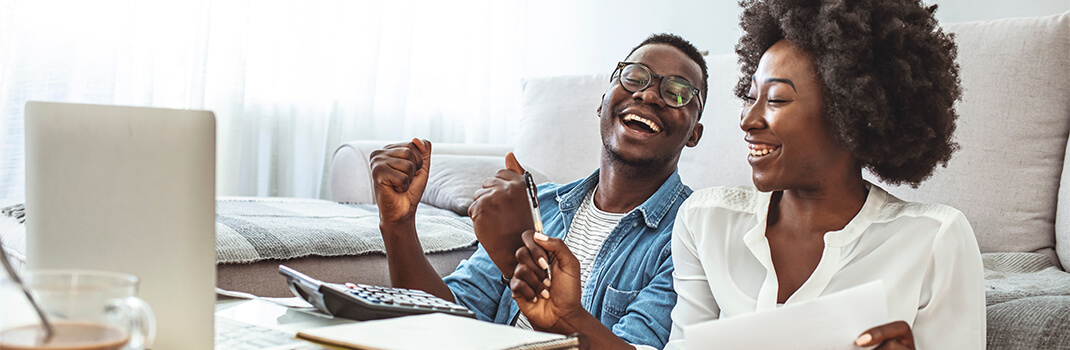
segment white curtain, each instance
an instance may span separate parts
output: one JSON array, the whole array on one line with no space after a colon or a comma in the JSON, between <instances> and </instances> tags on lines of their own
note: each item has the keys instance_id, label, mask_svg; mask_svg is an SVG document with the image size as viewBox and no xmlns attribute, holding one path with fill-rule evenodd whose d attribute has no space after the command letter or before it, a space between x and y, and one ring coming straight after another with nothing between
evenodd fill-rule
<instances>
[{"instance_id":1,"label":"white curtain","mask_svg":"<svg viewBox=\"0 0 1070 350\"><path fill-rule=\"evenodd\" d=\"M333 150L343 142L358 139L402 141L416 136L440 142L507 143L515 133L520 88L518 56L524 21L519 1L472 0L456 1L388 1L308 0L297 1L231 0L142 1L132 0L0 0L0 198L19 198L24 194L23 110L26 100L35 100L213 110L217 118L217 182L220 195L327 197L326 175Z\"/></svg>"}]
</instances>

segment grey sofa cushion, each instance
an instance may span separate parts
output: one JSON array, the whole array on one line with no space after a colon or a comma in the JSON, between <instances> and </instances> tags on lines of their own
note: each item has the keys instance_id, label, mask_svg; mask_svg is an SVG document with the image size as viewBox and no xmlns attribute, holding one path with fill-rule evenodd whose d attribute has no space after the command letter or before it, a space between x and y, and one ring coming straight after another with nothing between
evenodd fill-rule
<instances>
[{"instance_id":1,"label":"grey sofa cushion","mask_svg":"<svg viewBox=\"0 0 1070 350\"><path fill-rule=\"evenodd\" d=\"M1070 296L1036 296L992 305L987 308L987 349L1070 349L1070 300Z\"/></svg>"},{"instance_id":2,"label":"grey sofa cushion","mask_svg":"<svg viewBox=\"0 0 1070 350\"><path fill-rule=\"evenodd\" d=\"M987 311L987 339L988 349L1070 349L1070 273L1062 271L1045 255L1034 253L983 253L985 272Z\"/></svg>"},{"instance_id":3,"label":"grey sofa cushion","mask_svg":"<svg viewBox=\"0 0 1070 350\"><path fill-rule=\"evenodd\" d=\"M1070 296L1070 274L1059 269L1046 255L1034 253L988 253L982 255L985 276L987 305L992 305L1023 298L1054 295L1065 296Z\"/></svg>"}]
</instances>

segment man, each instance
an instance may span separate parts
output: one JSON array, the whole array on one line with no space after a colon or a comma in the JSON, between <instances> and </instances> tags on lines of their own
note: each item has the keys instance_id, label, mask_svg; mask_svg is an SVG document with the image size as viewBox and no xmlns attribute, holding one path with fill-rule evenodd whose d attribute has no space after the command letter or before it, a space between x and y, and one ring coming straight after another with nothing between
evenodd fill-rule
<instances>
[{"instance_id":1,"label":"man","mask_svg":"<svg viewBox=\"0 0 1070 350\"><path fill-rule=\"evenodd\" d=\"M676 35L660 34L647 38L619 64L597 110L603 146L599 169L588 177L569 184L542 184L538 192L545 235L564 239L581 262L582 301L577 295L574 302L581 303L585 314L570 318L571 324L548 324L544 316L532 323L520 313L507 280L513 277L518 249L524 245L520 234L533 227L520 166L511 154L506 159L507 167L485 182L469 211L481 247L446 279L439 279L420 247L415 230L415 209L425 186L430 165L431 143L421 140L392 145L372 153L372 173L392 282L397 287L416 288L465 305L484 320L567 334L579 332L588 337L592 348L605 349L638 346L661 348L667 340L671 325L670 312L677 298L672 289L670 246L672 226L678 207L692 191L680 181L676 168L683 146L694 147L702 136L702 126L699 121L706 92L707 69L703 58L691 44Z\"/></svg>"}]
</instances>

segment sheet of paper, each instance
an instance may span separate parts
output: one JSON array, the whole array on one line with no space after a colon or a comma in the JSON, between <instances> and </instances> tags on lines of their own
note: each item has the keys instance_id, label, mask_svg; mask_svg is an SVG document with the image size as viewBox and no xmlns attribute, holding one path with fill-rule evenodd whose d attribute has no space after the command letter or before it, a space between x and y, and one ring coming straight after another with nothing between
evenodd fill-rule
<instances>
[{"instance_id":1,"label":"sheet of paper","mask_svg":"<svg viewBox=\"0 0 1070 350\"><path fill-rule=\"evenodd\" d=\"M216 294L234 298L256 300L260 300L292 308L313 308L313 305L298 297L290 297L286 298L276 297L261 297L248 293L237 291L232 291L216 288Z\"/></svg>"},{"instance_id":2,"label":"sheet of paper","mask_svg":"<svg viewBox=\"0 0 1070 350\"><path fill-rule=\"evenodd\" d=\"M299 338L355 349L414 350L434 349L441 350L495 350L560 339L565 339L563 335L530 331L510 326L490 323L468 318L438 313L433 313L311 329L298 332Z\"/></svg>"},{"instance_id":3,"label":"sheet of paper","mask_svg":"<svg viewBox=\"0 0 1070 350\"><path fill-rule=\"evenodd\" d=\"M696 324L684 328L685 346L688 350L706 349L715 346L719 349L802 349L843 350L858 349L853 342L864 330L890 322L887 310L887 299L883 284L879 281L874 281L803 303L781 307L774 310L749 314Z\"/></svg>"}]
</instances>

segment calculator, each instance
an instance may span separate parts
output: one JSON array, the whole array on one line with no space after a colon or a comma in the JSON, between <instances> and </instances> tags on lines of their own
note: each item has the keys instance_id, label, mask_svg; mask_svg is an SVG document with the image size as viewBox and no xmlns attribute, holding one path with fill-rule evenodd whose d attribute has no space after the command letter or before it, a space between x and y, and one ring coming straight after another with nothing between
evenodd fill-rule
<instances>
[{"instance_id":1,"label":"calculator","mask_svg":"<svg viewBox=\"0 0 1070 350\"><path fill-rule=\"evenodd\" d=\"M350 283L340 284L322 282L284 265L279 265L279 273L286 277L286 283L295 295L307 301L320 311L331 316L363 321L437 312L472 318L476 317L474 313L461 305L442 299L424 291L413 289L386 287Z\"/></svg>"}]
</instances>

